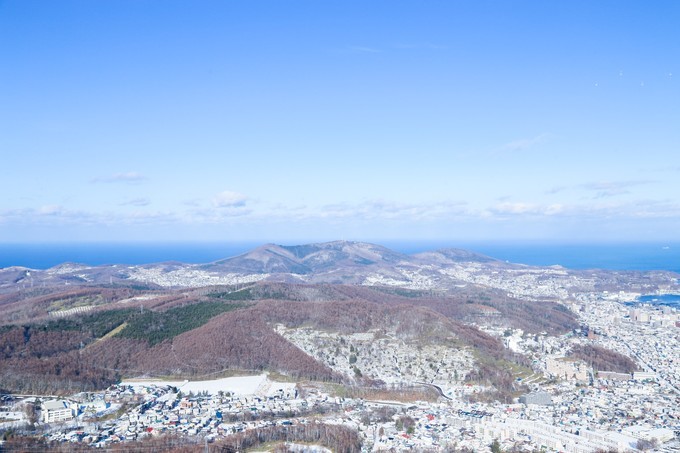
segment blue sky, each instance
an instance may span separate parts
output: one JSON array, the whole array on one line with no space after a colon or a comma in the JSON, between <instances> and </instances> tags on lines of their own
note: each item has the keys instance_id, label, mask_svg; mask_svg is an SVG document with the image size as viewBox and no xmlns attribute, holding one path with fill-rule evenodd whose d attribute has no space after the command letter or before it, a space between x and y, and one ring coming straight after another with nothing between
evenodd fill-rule
<instances>
[{"instance_id":1,"label":"blue sky","mask_svg":"<svg viewBox=\"0 0 680 453\"><path fill-rule=\"evenodd\" d=\"M451 1L84 1L0 0L0 242L213 240L298 241L345 239L604 241L680 240L680 2L576 1L455 2Z\"/></svg>"}]
</instances>

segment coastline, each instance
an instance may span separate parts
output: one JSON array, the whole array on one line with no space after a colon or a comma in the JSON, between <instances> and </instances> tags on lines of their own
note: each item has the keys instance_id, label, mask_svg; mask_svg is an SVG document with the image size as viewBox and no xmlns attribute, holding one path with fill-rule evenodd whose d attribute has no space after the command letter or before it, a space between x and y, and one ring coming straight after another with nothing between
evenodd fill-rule
<instances>
[{"instance_id":1,"label":"coastline","mask_svg":"<svg viewBox=\"0 0 680 453\"><path fill-rule=\"evenodd\" d=\"M680 273L680 243L584 243L500 242L432 241L388 241L373 240L372 242L405 254L412 254L448 248L464 249L504 261L542 267L559 266L575 270L597 269L635 271L668 271ZM221 242L187 242L71 243L0 243L0 268L19 267L42 270L68 262L95 266L109 264L124 264L135 265L174 261L190 264L203 264L243 254L263 244L251 241L225 241Z\"/></svg>"}]
</instances>

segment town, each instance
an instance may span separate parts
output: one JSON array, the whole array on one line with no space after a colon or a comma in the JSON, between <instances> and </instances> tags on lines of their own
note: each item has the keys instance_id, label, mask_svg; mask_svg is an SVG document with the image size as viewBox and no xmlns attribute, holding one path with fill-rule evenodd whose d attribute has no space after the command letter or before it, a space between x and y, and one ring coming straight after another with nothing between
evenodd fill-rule
<instances>
[{"instance_id":1,"label":"town","mask_svg":"<svg viewBox=\"0 0 680 453\"><path fill-rule=\"evenodd\" d=\"M0 411L3 429L33 424L40 427L50 441L83 443L98 447L172 433L210 443L234 434L269 426L289 426L313 424L344 425L359 432L363 450L488 450L494 441L503 450L530 451L543 448L549 451L588 452L599 450L627 451L636 449L674 452L680 445L680 366L677 352L680 348L680 314L675 308L630 303L636 296L630 293L582 293L563 302L578 315L583 328L562 336L528 335L520 330L484 329L502 340L509 349L529 355L533 359L532 372L519 379L531 391L508 402L485 402L474 398L486 389L462 379L474 365L469 353L444 346L414 347L399 341L387 332L368 332L345 335L277 325L276 330L310 355L348 376L362 375L381 380L393 388L434 387L442 394L427 400L399 401L343 396L331 385L300 381L278 381L263 374L208 381L155 382L150 380L125 381L101 392L87 392L64 398L5 396ZM586 344L600 345L634 359L640 369L627 373L592 368L587 362L566 358L571 347Z\"/></svg>"}]
</instances>

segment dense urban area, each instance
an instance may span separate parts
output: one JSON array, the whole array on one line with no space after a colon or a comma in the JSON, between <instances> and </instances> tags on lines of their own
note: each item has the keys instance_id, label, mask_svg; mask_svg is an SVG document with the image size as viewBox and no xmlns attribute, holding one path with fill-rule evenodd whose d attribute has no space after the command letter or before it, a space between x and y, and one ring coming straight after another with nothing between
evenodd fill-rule
<instances>
[{"instance_id":1,"label":"dense urban area","mask_svg":"<svg viewBox=\"0 0 680 453\"><path fill-rule=\"evenodd\" d=\"M3 286L4 326L0 327L0 347L4 354L2 387L12 390L2 396L0 419L3 447L9 450L115 448L190 451L503 451L512 452L680 451L680 311L675 307L637 301L642 294L673 294L680 291L677 273L574 272L558 267L540 268L512 265L472 255L428 254L409 264L369 245L331 243L316 250L292 250L292 255L325 263L323 274L314 269L283 273L275 268L243 271L243 257L236 268L148 266L113 267L111 272L70 264L46 271L42 281L68 277L64 286L110 280L107 292L82 292L71 305L47 290L35 307L50 307L40 326L20 317L39 313L25 308L10 289L29 292L42 285L26 275L27 270L11 269L13 281ZM79 362L78 372L87 382L39 367L56 357L48 366L61 366L65 359ZM44 380L26 368L12 382L7 367L17 367L28 356ZM354 264L339 278L337 250L349 255ZM70 356L57 356L50 344L70 343ZM121 273L144 288L122 287ZM247 259L262 263L262 249ZM54 376L60 387L52 387L46 376ZM45 342L36 354L35 337ZM388 260L389 268L370 264Z\"/></svg>"}]
</instances>

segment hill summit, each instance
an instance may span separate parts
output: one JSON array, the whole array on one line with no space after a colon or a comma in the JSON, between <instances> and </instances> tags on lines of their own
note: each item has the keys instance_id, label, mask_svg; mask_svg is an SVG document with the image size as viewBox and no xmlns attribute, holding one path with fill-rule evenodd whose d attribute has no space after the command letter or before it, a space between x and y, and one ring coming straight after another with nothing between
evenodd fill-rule
<instances>
[{"instance_id":1,"label":"hill summit","mask_svg":"<svg viewBox=\"0 0 680 453\"><path fill-rule=\"evenodd\" d=\"M385 247L369 243L348 241L333 241L324 243L289 246L270 244L264 245L244 254L205 265L204 268L216 271L240 273L259 273L278 274L282 273L301 274L312 274L356 267L363 267L369 265L392 265L402 262L411 261L411 257L391 250Z\"/></svg>"}]
</instances>

